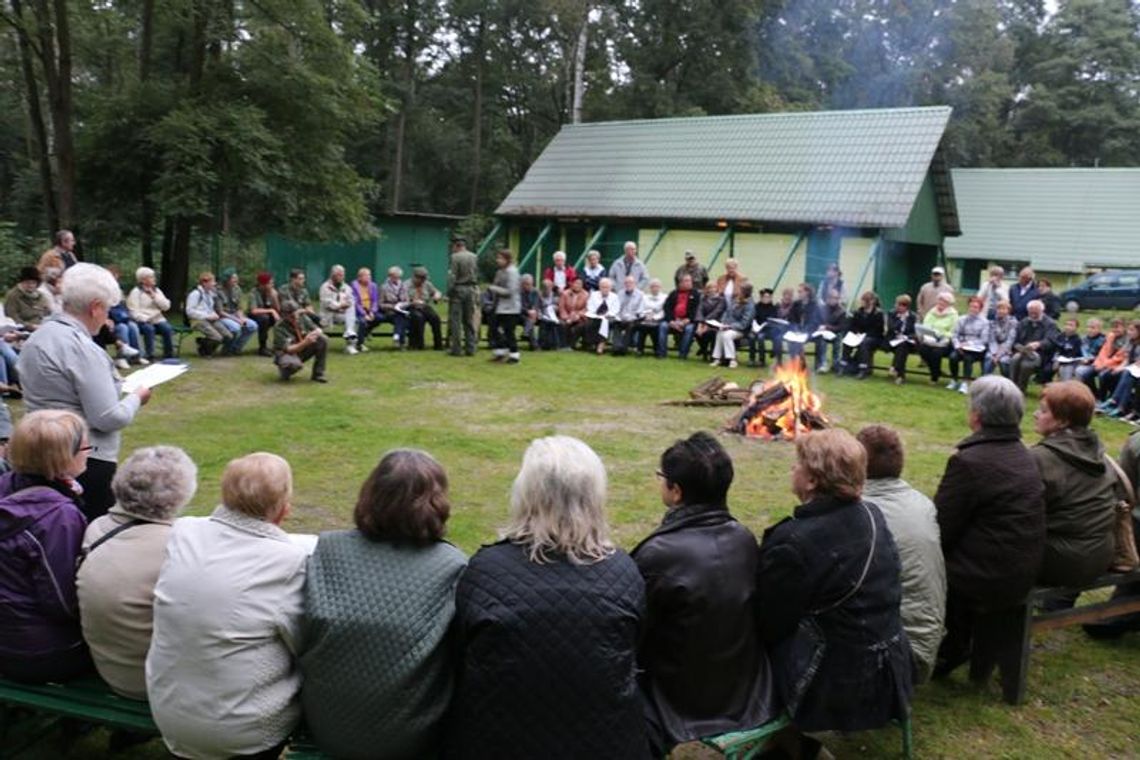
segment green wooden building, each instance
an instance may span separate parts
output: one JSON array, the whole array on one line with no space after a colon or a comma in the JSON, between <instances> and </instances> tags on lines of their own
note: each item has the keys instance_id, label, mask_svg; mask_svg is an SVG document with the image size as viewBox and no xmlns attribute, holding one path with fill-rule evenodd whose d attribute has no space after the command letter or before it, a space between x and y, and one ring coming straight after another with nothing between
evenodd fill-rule
<instances>
[{"instance_id":1,"label":"green wooden building","mask_svg":"<svg viewBox=\"0 0 1140 760\"><path fill-rule=\"evenodd\" d=\"M266 267L280 284L292 268L304 268L311 290L325 280L332 265L341 264L346 268L348 278L352 279L360 267L372 268L374 280L381 281L390 265L400 266L404 271L405 278L410 277L412 267L427 266L431 278L442 288L446 280L450 236L462 218L457 216L416 213L398 213L378 217L373 221L378 233L376 237L354 242L335 241L317 242L296 240L276 235L266 237Z\"/></svg>"},{"instance_id":2,"label":"green wooden building","mask_svg":"<svg viewBox=\"0 0 1140 760\"><path fill-rule=\"evenodd\" d=\"M597 248L607 263L620 255L624 241L635 240L651 273L671 288L673 272L689 248L716 273L726 257L734 257L757 288L819 281L830 262L839 262L851 293L874 287L886 301L903 292L914 292L942 256L943 239L960 233L951 178L940 147L950 107L718 116L565 125L497 210L498 225L483 246L503 239L519 256L522 270L540 272L556 250L567 251L569 262L580 263L588 249Z\"/></svg>"},{"instance_id":3,"label":"green wooden building","mask_svg":"<svg viewBox=\"0 0 1140 760\"><path fill-rule=\"evenodd\" d=\"M1047 276L1058 292L1085 279L1091 273L1110 268L1134 268L1140 265L1136 242L1140 239L1140 214L1136 208L1140 195L1140 168L1018 168L1010 169L956 169L952 172L965 234L946 243L946 256L952 260L960 286L968 291L978 288L991 264L1001 264L1010 279L1022 266L1031 265L1039 276Z\"/></svg>"}]
</instances>

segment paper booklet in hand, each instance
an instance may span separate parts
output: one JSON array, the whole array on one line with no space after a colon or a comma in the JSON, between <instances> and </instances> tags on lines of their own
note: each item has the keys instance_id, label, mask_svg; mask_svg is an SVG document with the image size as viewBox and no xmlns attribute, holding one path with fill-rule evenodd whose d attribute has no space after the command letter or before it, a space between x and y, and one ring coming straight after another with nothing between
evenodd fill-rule
<instances>
[{"instance_id":1,"label":"paper booklet in hand","mask_svg":"<svg viewBox=\"0 0 1140 760\"><path fill-rule=\"evenodd\" d=\"M708 325L713 328L719 329L725 326L719 320L711 319L704 322Z\"/></svg>"},{"instance_id":2,"label":"paper booklet in hand","mask_svg":"<svg viewBox=\"0 0 1140 760\"><path fill-rule=\"evenodd\" d=\"M783 337L786 342L798 344L806 343L809 338L808 334L806 332L794 331L790 330L785 332Z\"/></svg>"},{"instance_id":3,"label":"paper booklet in hand","mask_svg":"<svg viewBox=\"0 0 1140 760\"><path fill-rule=\"evenodd\" d=\"M863 333L848 332L844 337L843 342L842 340L843 345L853 348L860 346L864 342L866 335Z\"/></svg>"},{"instance_id":4,"label":"paper booklet in hand","mask_svg":"<svg viewBox=\"0 0 1140 760\"><path fill-rule=\"evenodd\" d=\"M175 378L185 373L189 369L189 365L181 363L174 364L156 363L132 373L125 378L121 385L121 391L125 394L133 393L140 387L152 388Z\"/></svg>"},{"instance_id":5,"label":"paper booklet in hand","mask_svg":"<svg viewBox=\"0 0 1140 760\"><path fill-rule=\"evenodd\" d=\"M820 337L829 342L834 341L837 337L835 332L824 328L819 328L810 336L813 338Z\"/></svg>"}]
</instances>

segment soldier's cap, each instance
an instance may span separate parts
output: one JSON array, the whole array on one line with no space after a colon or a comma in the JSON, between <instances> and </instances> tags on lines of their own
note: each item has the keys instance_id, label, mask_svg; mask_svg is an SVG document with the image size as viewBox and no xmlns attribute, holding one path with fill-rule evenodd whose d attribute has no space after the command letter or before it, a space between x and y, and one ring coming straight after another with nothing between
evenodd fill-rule
<instances>
[{"instance_id":1,"label":"soldier's cap","mask_svg":"<svg viewBox=\"0 0 1140 760\"><path fill-rule=\"evenodd\" d=\"M466 237L461 235L453 235L451 238L451 243L456 244L460 243L464 244L468 243Z\"/></svg>"},{"instance_id":2,"label":"soldier's cap","mask_svg":"<svg viewBox=\"0 0 1140 760\"><path fill-rule=\"evenodd\" d=\"M428 271L425 267L419 266L413 268L413 273L412 271L414 277L421 277L426 278L428 274Z\"/></svg>"},{"instance_id":3,"label":"soldier's cap","mask_svg":"<svg viewBox=\"0 0 1140 760\"><path fill-rule=\"evenodd\" d=\"M686 250L684 254L684 258L687 259L695 259L695 255L692 250Z\"/></svg>"}]
</instances>

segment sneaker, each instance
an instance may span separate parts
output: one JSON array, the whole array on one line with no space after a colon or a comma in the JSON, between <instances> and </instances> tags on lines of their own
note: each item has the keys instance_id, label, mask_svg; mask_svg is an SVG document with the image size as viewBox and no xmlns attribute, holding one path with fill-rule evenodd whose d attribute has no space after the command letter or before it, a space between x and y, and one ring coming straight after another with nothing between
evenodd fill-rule
<instances>
[{"instance_id":1,"label":"sneaker","mask_svg":"<svg viewBox=\"0 0 1140 760\"><path fill-rule=\"evenodd\" d=\"M258 356L268 357L272 357L273 353L268 347L263 347L258 350Z\"/></svg>"},{"instance_id":2,"label":"sneaker","mask_svg":"<svg viewBox=\"0 0 1140 760\"><path fill-rule=\"evenodd\" d=\"M329 382L327 378L323 375L318 375L320 376L315 376L311 377L311 380L318 383L325 384Z\"/></svg>"},{"instance_id":3,"label":"sneaker","mask_svg":"<svg viewBox=\"0 0 1140 760\"><path fill-rule=\"evenodd\" d=\"M830 366L826 363L820 365L816 370L818 374L828 374L831 370Z\"/></svg>"},{"instance_id":4,"label":"sneaker","mask_svg":"<svg viewBox=\"0 0 1140 760\"><path fill-rule=\"evenodd\" d=\"M127 359L121 357L114 360L114 366L120 370L129 370L130 364Z\"/></svg>"},{"instance_id":5,"label":"sneaker","mask_svg":"<svg viewBox=\"0 0 1140 760\"><path fill-rule=\"evenodd\" d=\"M709 363L710 368L711 367L716 368L721 366L720 360L714 360Z\"/></svg>"},{"instance_id":6,"label":"sneaker","mask_svg":"<svg viewBox=\"0 0 1140 760\"><path fill-rule=\"evenodd\" d=\"M147 366L151 364L151 361L144 357L139 356L136 361L141 366Z\"/></svg>"},{"instance_id":7,"label":"sneaker","mask_svg":"<svg viewBox=\"0 0 1140 760\"><path fill-rule=\"evenodd\" d=\"M521 359L517 356L509 356L506 360L506 364L519 364Z\"/></svg>"},{"instance_id":8,"label":"sneaker","mask_svg":"<svg viewBox=\"0 0 1140 760\"><path fill-rule=\"evenodd\" d=\"M737 361L735 360L730 360L728 364L728 368L733 369L737 368L739 366Z\"/></svg>"},{"instance_id":9,"label":"sneaker","mask_svg":"<svg viewBox=\"0 0 1140 760\"><path fill-rule=\"evenodd\" d=\"M345 347L345 353L349 355L355 355L359 353L358 349L350 343Z\"/></svg>"},{"instance_id":10,"label":"sneaker","mask_svg":"<svg viewBox=\"0 0 1140 760\"><path fill-rule=\"evenodd\" d=\"M904 384L905 380L905 378L900 376L896 376L895 379L895 384L900 386Z\"/></svg>"},{"instance_id":11,"label":"sneaker","mask_svg":"<svg viewBox=\"0 0 1140 760\"><path fill-rule=\"evenodd\" d=\"M958 386L958 391L964 394L968 393L969 385L968 381L963 380Z\"/></svg>"},{"instance_id":12,"label":"sneaker","mask_svg":"<svg viewBox=\"0 0 1140 760\"><path fill-rule=\"evenodd\" d=\"M124 344L119 351L120 356L128 359L132 359L139 356L140 352L139 350L128 345Z\"/></svg>"},{"instance_id":13,"label":"sneaker","mask_svg":"<svg viewBox=\"0 0 1140 760\"><path fill-rule=\"evenodd\" d=\"M952 380L945 386L947 390L953 391L958 389L958 381Z\"/></svg>"},{"instance_id":14,"label":"sneaker","mask_svg":"<svg viewBox=\"0 0 1140 760\"><path fill-rule=\"evenodd\" d=\"M896 369L892 366L888 369L888 375L891 377L898 377L898 373Z\"/></svg>"},{"instance_id":15,"label":"sneaker","mask_svg":"<svg viewBox=\"0 0 1140 760\"><path fill-rule=\"evenodd\" d=\"M370 350L367 345L368 344L362 343L358 344L358 349L360 353L364 353L369 351Z\"/></svg>"}]
</instances>

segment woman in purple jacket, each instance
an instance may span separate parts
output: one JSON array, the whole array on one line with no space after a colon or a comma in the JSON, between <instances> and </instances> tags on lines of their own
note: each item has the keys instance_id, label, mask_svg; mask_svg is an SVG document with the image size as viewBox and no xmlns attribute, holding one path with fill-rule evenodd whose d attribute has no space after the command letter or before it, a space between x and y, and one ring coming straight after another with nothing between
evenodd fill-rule
<instances>
[{"instance_id":1,"label":"woman in purple jacket","mask_svg":"<svg viewBox=\"0 0 1140 760\"><path fill-rule=\"evenodd\" d=\"M94 670L81 633L75 581L76 562L87 522L79 508L81 500L75 479L86 469L87 456L93 447L89 444L86 425L75 413L58 410L31 412L18 423L10 440L8 458L13 470L0 477L0 578L0 676L29 683L67 680Z\"/></svg>"}]
</instances>

